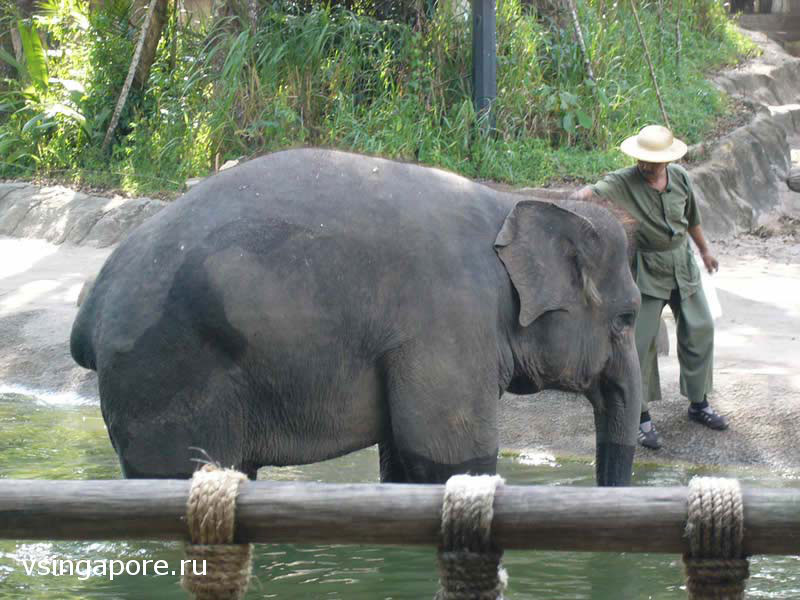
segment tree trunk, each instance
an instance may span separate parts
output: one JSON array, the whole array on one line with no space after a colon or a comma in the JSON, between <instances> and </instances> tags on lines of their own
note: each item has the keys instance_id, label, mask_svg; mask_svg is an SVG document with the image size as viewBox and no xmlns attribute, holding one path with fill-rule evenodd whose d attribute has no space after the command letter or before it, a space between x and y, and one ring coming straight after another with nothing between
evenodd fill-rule
<instances>
[{"instance_id":1,"label":"tree trunk","mask_svg":"<svg viewBox=\"0 0 800 600\"><path fill-rule=\"evenodd\" d=\"M15 50L12 41L12 29L7 30L7 31L0 33L0 48L13 56L15 55ZM14 67L4 61L0 61L0 78L6 78L10 79L15 78L16 74Z\"/></svg>"},{"instance_id":2,"label":"tree trunk","mask_svg":"<svg viewBox=\"0 0 800 600\"><path fill-rule=\"evenodd\" d=\"M17 8L22 18L28 18L33 15L35 5L34 0L17 0Z\"/></svg>"},{"instance_id":3,"label":"tree trunk","mask_svg":"<svg viewBox=\"0 0 800 600\"><path fill-rule=\"evenodd\" d=\"M158 46L167 19L168 7L168 0L157 0L156 6L152 16L142 50L140 61L134 79L135 85L140 88L145 88L151 67L155 60ZM136 19L139 21L138 26L141 26L141 19Z\"/></svg>"},{"instance_id":4,"label":"tree trunk","mask_svg":"<svg viewBox=\"0 0 800 600\"><path fill-rule=\"evenodd\" d=\"M165 0L151 0L142 25L139 40L135 49L131 64L118 101L102 145L101 152L105 153L109 146L114 131L118 123L123 108L126 102L134 77L134 75L140 62L144 44L156 6L160 2Z\"/></svg>"},{"instance_id":5,"label":"tree trunk","mask_svg":"<svg viewBox=\"0 0 800 600\"><path fill-rule=\"evenodd\" d=\"M585 44L579 19L576 7L573 0L566 0L566 3L571 15L575 33L584 62L585 67L589 80L594 81L595 80L591 61Z\"/></svg>"}]
</instances>

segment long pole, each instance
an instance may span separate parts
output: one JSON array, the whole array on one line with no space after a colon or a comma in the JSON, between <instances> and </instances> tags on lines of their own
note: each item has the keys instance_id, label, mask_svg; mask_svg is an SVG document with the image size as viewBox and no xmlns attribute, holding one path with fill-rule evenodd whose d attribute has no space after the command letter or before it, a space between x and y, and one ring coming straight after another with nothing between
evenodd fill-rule
<instances>
[{"instance_id":1,"label":"long pole","mask_svg":"<svg viewBox=\"0 0 800 600\"><path fill-rule=\"evenodd\" d=\"M576 7L573 0L566 0L567 5L571 15L572 21L576 36L582 55L588 78L593 82L595 79L591 62L585 43Z\"/></svg>"},{"instance_id":2,"label":"long pole","mask_svg":"<svg viewBox=\"0 0 800 600\"><path fill-rule=\"evenodd\" d=\"M631 0L631 5L633 14L643 47L645 54L651 77L662 115L666 127L671 129L668 116L660 92L653 64L646 40L641 24L636 7L636 0Z\"/></svg>"},{"instance_id":3,"label":"long pole","mask_svg":"<svg viewBox=\"0 0 800 600\"><path fill-rule=\"evenodd\" d=\"M502 486L495 495L492 535L496 543L507 549L630 552L685 553L688 549L684 534L687 515L687 487L586 488L582 487ZM336 484L255 481L241 484L236 511L236 541L268 543L339 543L389 545L434 545L438 543L444 485ZM185 519L189 480L124 480L84 481L0 480L0 539L95 540L133 539L148 540L186 540L188 535ZM743 488L744 513L744 549L747 554L800 555L800 489Z\"/></svg>"}]
</instances>

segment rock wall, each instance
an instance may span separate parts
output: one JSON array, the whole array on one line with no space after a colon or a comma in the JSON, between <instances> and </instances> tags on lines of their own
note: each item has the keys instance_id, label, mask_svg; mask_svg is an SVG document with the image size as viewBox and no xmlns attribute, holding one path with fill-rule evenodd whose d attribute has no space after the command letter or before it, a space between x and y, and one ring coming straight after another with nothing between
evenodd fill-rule
<instances>
[{"instance_id":1,"label":"rock wall","mask_svg":"<svg viewBox=\"0 0 800 600\"><path fill-rule=\"evenodd\" d=\"M759 116L749 125L739 128L724 138L710 150L708 159L690 168L705 231L713 236L720 237L752 229L769 216L779 205L781 192L786 188L786 181L791 166L790 153L786 130L773 117Z\"/></svg>"},{"instance_id":2,"label":"rock wall","mask_svg":"<svg viewBox=\"0 0 800 600\"><path fill-rule=\"evenodd\" d=\"M800 132L800 60L785 53L781 47L760 32L746 32L764 49L763 55L745 65L720 74L712 80L721 90L754 106L757 115L752 122L709 144L701 144L691 147L688 157L693 161L689 166L695 185L705 230L716 237L751 230L780 206L782 196L787 189L786 182L791 166L791 151L789 139Z\"/></svg>"}]
</instances>

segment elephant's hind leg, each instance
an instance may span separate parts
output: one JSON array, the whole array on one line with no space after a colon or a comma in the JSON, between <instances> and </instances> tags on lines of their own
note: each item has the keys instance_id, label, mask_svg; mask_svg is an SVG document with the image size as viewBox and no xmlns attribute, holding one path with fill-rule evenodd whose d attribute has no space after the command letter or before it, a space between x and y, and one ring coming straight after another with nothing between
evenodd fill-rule
<instances>
[{"instance_id":1,"label":"elephant's hind leg","mask_svg":"<svg viewBox=\"0 0 800 600\"><path fill-rule=\"evenodd\" d=\"M383 481L418 483L444 483L455 473L490 474L496 471L498 444L496 417L497 406L496 389L491 388L491 370L478 364L443 362L441 358L446 352L430 345L424 357L407 353L396 357L387 367L387 398L390 416L389 439L384 439L380 446L381 477Z\"/></svg>"},{"instance_id":2,"label":"elephant's hind leg","mask_svg":"<svg viewBox=\"0 0 800 600\"><path fill-rule=\"evenodd\" d=\"M410 451L400 451L394 448L390 450L384 450L388 444L380 444L379 448L380 456L381 481L387 483L445 483L452 475L467 473L472 475L491 474L496 473L497 459L497 452L475 458L456 464L443 463L435 461Z\"/></svg>"},{"instance_id":3,"label":"elephant's hind leg","mask_svg":"<svg viewBox=\"0 0 800 600\"><path fill-rule=\"evenodd\" d=\"M390 439L379 443L379 456L380 476L381 482L390 483L405 483L407 482L405 469L401 461L397 450Z\"/></svg>"}]
</instances>

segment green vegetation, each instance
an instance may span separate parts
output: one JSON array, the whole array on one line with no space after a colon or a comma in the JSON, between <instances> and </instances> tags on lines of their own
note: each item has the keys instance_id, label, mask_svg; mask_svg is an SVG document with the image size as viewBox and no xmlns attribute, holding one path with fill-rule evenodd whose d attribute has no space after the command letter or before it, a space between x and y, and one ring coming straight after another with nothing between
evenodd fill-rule
<instances>
[{"instance_id":1,"label":"green vegetation","mask_svg":"<svg viewBox=\"0 0 800 600\"><path fill-rule=\"evenodd\" d=\"M218 161L299 145L323 145L438 165L472 177L529 185L560 179L592 179L627 162L615 149L620 140L648 123L662 121L629 3L583 0L576 2L596 80L589 81L568 15L537 10L516 0L498 1L498 98L495 106L496 128L490 136L470 103L471 21L441 2L435 16L409 25L314 3L301 12L295 2L271 2L252 29L245 19L227 16L201 30L184 27L171 14L145 89L134 88L115 134L110 156L103 156L99 150L130 63L138 32L130 23L130 0L107 0L89 13L88 3L78 0L45 0L33 21L18 23L26 55L21 63L0 48L0 57L15 67L17 76L0 81L0 177L45 177L92 185L119 187L136 194L180 189L187 177L207 175ZM717 0L682 0L680 27L683 40L680 67L675 66L677 0L642 5L639 11L666 107L675 133L692 144L704 137L728 108L726 101L705 79L710 70L735 62L755 49L739 35ZM13 15L6 13L0 31L16 25Z\"/></svg>"}]
</instances>

